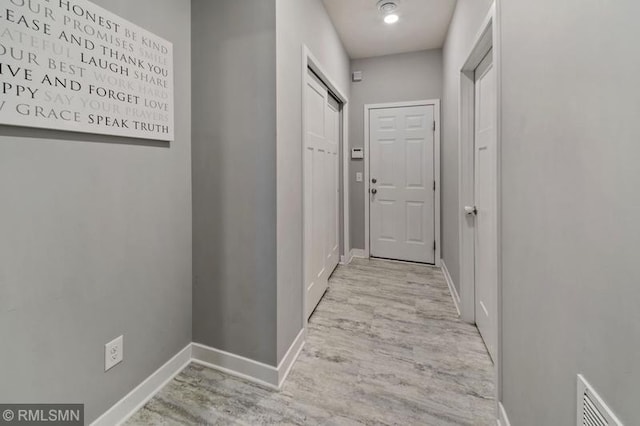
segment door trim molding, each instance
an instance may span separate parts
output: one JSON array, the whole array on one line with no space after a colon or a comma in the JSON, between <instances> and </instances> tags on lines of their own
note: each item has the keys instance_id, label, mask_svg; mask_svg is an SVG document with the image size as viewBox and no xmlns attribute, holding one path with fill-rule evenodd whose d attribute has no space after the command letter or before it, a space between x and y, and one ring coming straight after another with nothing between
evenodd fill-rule
<instances>
[{"instance_id":1,"label":"door trim molding","mask_svg":"<svg viewBox=\"0 0 640 426\"><path fill-rule=\"evenodd\" d=\"M436 127L434 137L434 172L436 184L436 188L434 198L434 208L435 210L434 219L436 246L435 259L435 266L440 267L441 263L441 171L440 155L441 149L441 129L440 106L441 104L439 99L388 103L366 104L364 108L364 189L365 211L365 239L364 258L370 258L370 204L369 200L370 184L370 166L369 162L370 142L369 116L371 110L378 109L420 106L434 106L434 119L436 123Z\"/></svg>"},{"instance_id":2,"label":"door trim molding","mask_svg":"<svg viewBox=\"0 0 640 426\"><path fill-rule=\"evenodd\" d=\"M497 344L494 362L496 371L496 415L504 410L502 406L502 346L502 291L503 287L502 276L502 257L501 240L502 230L501 159L502 145L501 128L502 118L501 57L501 39L500 12L501 0L494 0L477 34L464 64L460 70L458 125L458 166L459 178L458 187L459 207L458 212L459 238L461 316L465 322L475 323L475 283L474 260L475 253L474 238L474 223L469 222L464 212L464 205L471 205L474 200L474 164L475 90L474 71L491 49L496 73L496 156L497 178L496 182L497 260Z\"/></svg>"},{"instance_id":3,"label":"door trim molding","mask_svg":"<svg viewBox=\"0 0 640 426\"><path fill-rule=\"evenodd\" d=\"M342 251L346 261L350 261L350 238L349 221L350 217L349 198L349 108L349 99L335 82L322 63L316 58L308 47L303 44L302 49L301 85L302 99L302 125L301 144L305 141L306 117L306 89L308 69L312 70L316 75L338 99L342 105L341 118L342 133L341 137L342 151L342 189L343 221L342 234L343 244ZM303 295L302 306L303 324L305 331L308 325L307 308L307 291L305 279L306 273L304 269L305 258L304 245L305 247L304 197L303 193L301 210L303 214L302 225L303 229L302 254L302 279ZM302 149L301 163L304 168L304 149ZM304 180L304 169L301 174ZM304 182L302 187L304 192Z\"/></svg>"},{"instance_id":4,"label":"door trim molding","mask_svg":"<svg viewBox=\"0 0 640 426\"><path fill-rule=\"evenodd\" d=\"M462 315L461 314L460 307L460 297L446 265L445 261L441 259L441 268L447 284L457 312L458 316Z\"/></svg>"}]
</instances>

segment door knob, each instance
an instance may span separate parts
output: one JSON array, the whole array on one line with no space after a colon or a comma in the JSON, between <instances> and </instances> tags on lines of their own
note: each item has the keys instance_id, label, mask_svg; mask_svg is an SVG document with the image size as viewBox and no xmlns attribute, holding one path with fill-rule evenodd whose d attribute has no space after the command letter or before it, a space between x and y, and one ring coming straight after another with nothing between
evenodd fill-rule
<instances>
[{"instance_id":1,"label":"door knob","mask_svg":"<svg viewBox=\"0 0 640 426\"><path fill-rule=\"evenodd\" d=\"M466 215L477 215L478 212L476 206L465 206L464 209Z\"/></svg>"},{"instance_id":2,"label":"door knob","mask_svg":"<svg viewBox=\"0 0 640 426\"><path fill-rule=\"evenodd\" d=\"M371 188L371 193L375 195L378 192L377 189L373 188L372 190Z\"/></svg>"},{"instance_id":3,"label":"door knob","mask_svg":"<svg viewBox=\"0 0 640 426\"><path fill-rule=\"evenodd\" d=\"M373 184L376 184L377 183L377 179L375 178L373 178L372 181Z\"/></svg>"}]
</instances>

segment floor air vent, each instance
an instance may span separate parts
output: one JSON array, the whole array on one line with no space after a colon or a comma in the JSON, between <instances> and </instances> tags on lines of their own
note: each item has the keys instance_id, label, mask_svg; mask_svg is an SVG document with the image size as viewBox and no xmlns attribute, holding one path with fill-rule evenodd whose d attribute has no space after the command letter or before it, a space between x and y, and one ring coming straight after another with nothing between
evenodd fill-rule
<instances>
[{"instance_id":1,"label":"floor air vent","mask_svg":"<svg viewBox=\"0 0 640 426\"><path fill-rule=\"evenodd\" d=\"M611 411L604 402L589 384L582 375L578 375L578 395L577 426L624 426Z\"/></svg>"}]
</instances>

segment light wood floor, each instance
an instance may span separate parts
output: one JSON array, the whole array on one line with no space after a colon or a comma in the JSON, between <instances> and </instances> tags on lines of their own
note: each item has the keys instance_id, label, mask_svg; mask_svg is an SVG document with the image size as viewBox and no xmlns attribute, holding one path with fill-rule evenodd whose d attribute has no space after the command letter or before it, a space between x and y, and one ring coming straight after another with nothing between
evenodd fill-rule
<instances>
[{"instance_id":1,"label":"light wood floor","mask_svg":"<svg viewBox=\"0 0 640 426\"><path fill-rule=\"evenodd\" d=\"M356 259L351 265L338 268L331 279L330 288L310 320L306 345L281 392L273 391L231 376L193 364L183 371L126 424L132 425L218 424L261 425L266 424L289 425L495 425L493 367L477 329L459 320L442 274L437 268L376 260Z\"/></svg>"}]
</instances>

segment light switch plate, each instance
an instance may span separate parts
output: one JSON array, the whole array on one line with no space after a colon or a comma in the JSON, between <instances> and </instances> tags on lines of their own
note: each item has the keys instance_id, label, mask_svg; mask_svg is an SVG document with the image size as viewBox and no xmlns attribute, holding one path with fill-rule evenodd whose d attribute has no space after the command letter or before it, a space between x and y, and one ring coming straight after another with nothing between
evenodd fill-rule
<instances>
[{"instance_id":1,"label":"light switch plate","mask_svg":"<svg viewBox=\"0 0 640 426\"><path fill-rule=\"evenodd\" d=\"M123 336L119 336L119 337L110 342L105 345L105 372L108 371L115 366L123 361Z\"/></svg>"},{"instance_id":2,"label":"light switch plate","mask_svg":"<svg viewBox=\"0 0 640 426\"><path fill-rule=\"evenodd\" d=\"M356 181L359 182L363 182L363 173L359 172L357 172L356 175Z\"/></svg>"}]
</instances>

